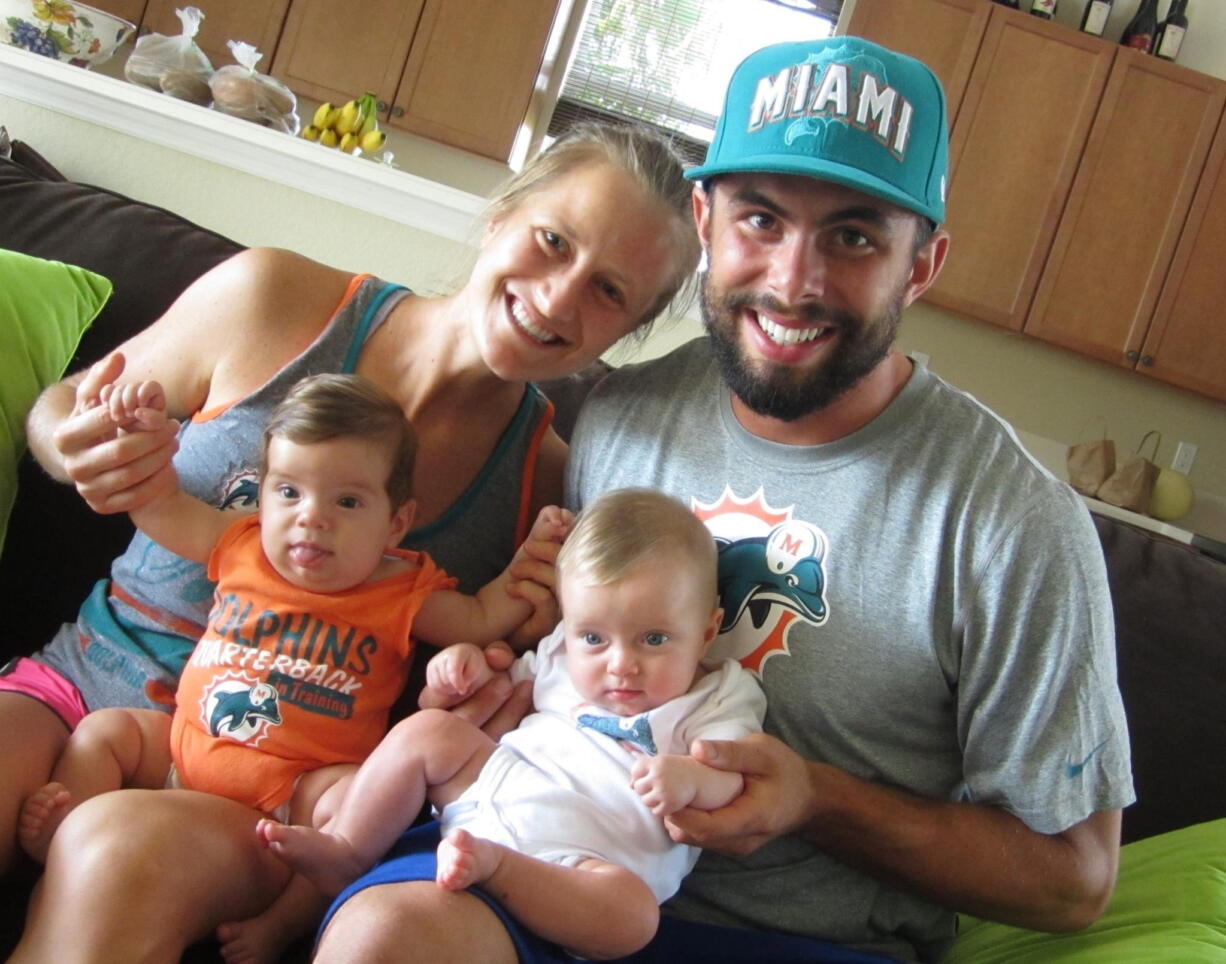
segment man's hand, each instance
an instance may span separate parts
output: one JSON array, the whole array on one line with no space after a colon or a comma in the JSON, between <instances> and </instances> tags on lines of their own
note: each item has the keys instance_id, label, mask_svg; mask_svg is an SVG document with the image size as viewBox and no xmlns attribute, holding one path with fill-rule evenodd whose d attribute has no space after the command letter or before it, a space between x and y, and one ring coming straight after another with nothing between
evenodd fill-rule
<instances>
[{"instance_id":1,"label":"man's hand","mask_svg":"<svg viewBox=\"0 0 1226 964\"><path fill-rule=\"evenodd\" d=\"M727 806L711 811L684 808L665 819L665 826L674 841L734 855L748 855L775 838L798 830L810 820L816 809L815 790L812 783L810 765L778 739L765 734L756 733L735 741L695 741L690 751L695 759L718 770L739 772L744 780L744 791Z\"/></svg>"}]
</instances>

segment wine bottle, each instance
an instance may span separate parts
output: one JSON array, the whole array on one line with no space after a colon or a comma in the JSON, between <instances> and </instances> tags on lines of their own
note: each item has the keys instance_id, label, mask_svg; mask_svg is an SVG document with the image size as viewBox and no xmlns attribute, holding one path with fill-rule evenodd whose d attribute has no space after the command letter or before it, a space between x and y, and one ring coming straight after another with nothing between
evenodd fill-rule
<instances>
[{"instance_id":1,"label":"wine bottle","mask_svg":"<svg viewBox=\"0 0 1226 964\"><path fill-rule=\"evenodd\" d=\"M1019 0L993 0L998 4L1014 9L1019 9Z\"/></svg>"},{"instance_id":2,"label":"wine bottle","mask_svg":"<svg viewBox=\"0 0 1226 964\"><path fill-rule=\"evenodd\" d=\"M1113 0L1087 0L1083 13L1079 29L1084 32L1101 37L1104 32L1112 7Z\"/></svg>"},{"instance_id":3,"label":"wine bottle","mask_svg":"<svg viewBox=\"0 0 1226 964\"><path fill-rule=\"evenodd\" d=\"M1158 30L1154 42L1153 51L1158 57L1170 61L1176 60L1187 29L1188 23L1186 14L1187 0L1172 0L1166 19Z\"/></svg>"},{"instance_id":4,"label":"wine bottle","mask_svg":"<svg viewBox=\"0 0 1226 964\"><path fill-rule=\"evenodd\" d=\"M1053 18L1055 14L1057 5L1057 0L1032 0L1030 8L1030 13L1043 19L1049 20Z\"/></svg>"},{"instance_id":5,"label":"wine bottle","mask_svg":"<svg viewBox=\"0 0 1226 964\"><path fill-rule=\"evenodd\" d=\"M1152 50L1154 37L1157 31L1157 0L1141 0L1139 5L1132 19L1126 27L1120 39L1121 44L1147 53Z\"/></svg>"}]
</instances>

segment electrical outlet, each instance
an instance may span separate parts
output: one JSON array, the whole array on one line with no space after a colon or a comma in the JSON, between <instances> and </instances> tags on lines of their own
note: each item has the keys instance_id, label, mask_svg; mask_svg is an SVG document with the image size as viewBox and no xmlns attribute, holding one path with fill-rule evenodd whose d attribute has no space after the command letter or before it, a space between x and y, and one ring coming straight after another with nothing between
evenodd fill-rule
<instances>
[{"instance_id":1,"label":"electrical outlet","mask_svg":"<svg viewBox=\"0 0 1226 964\"><path fill-rule=\"evenodd\" d=\"M1187 442L1179 442L1172 463L1172 469L1186 475L1191 472L1198 450L1195 444Z\"/></svg>"}]
</instances>

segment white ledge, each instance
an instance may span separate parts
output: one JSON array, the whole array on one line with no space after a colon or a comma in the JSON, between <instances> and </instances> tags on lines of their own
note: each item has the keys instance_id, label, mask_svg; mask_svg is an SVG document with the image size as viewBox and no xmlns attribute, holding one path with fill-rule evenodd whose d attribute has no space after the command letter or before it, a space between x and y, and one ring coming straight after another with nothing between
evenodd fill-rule
<instances>
[{"instance_id":1,"label":"white ledge","mask_svg":"<svg viewBox=\"0 0 1226 964\"><path fill-rule=\"evenodd\" d=\"M0 45L0 94L182 152L460 242L470 242L473 223L486 202L482 198L388 166L333 151L225 114L184 102L149 89L5 45Z\"/></svg>"}]
</instances>

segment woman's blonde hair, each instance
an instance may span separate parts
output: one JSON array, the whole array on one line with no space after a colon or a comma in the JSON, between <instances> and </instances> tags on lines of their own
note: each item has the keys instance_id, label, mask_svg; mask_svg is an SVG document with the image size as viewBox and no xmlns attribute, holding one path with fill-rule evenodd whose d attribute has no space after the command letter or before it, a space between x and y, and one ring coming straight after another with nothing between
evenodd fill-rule
<instances>
[{"instance_id":1,"label":"woman's blonde hair","mask_svg":"<svg viewBox=\"0 0 1226 964\"><path fill-rule=\"evenodd\" d=\"M646 311L633 337L645 338L652 322L685 289L686 296L700 256L700 246L693 220L691 202L692 184L682 177L686 162L668 139L644 125L583 123L577 125L532 159L494 194L485 211L485 223L492 223L515 211L526 197L548 186L574 170L593 163L606 163L630 174L647 196L659 202L673 217L674 268L663 290Z\"/></svg>"},{"instance_id":2,"label":"woman's blonde hair","mask_svg":"<svg viewBox=\"0 0 1226 964\"><path fill-rule=\"evenodd\" d=\"M308 376L297 382L271 414L264 428L261 478L266 474L268 446L272 438L282 438L297 444L308 445L339 438L357 438L386 444L391 463L385 487L394 511L407 502L412 496L411 484L416 450L416 435L398 403L389 394L361 375L328 373Z\"/></svg>"},{"instance_id":3,"label":"woman's blonde hair","mask_svg":"<svg viewBox=\"0 0 1226 964\"><path fill-rule=\"evenodd\" d=\"M709 593L713 608L717 600L717 550L712 536L704 524L680 501L657 490L641 488L624 488L604 493L582 511L561 549L557 561L558 572L596 586L608 585L621 579L650 559L668 555L693 568L702 580L701 589Z\"/></svg>"}]
</instances>

